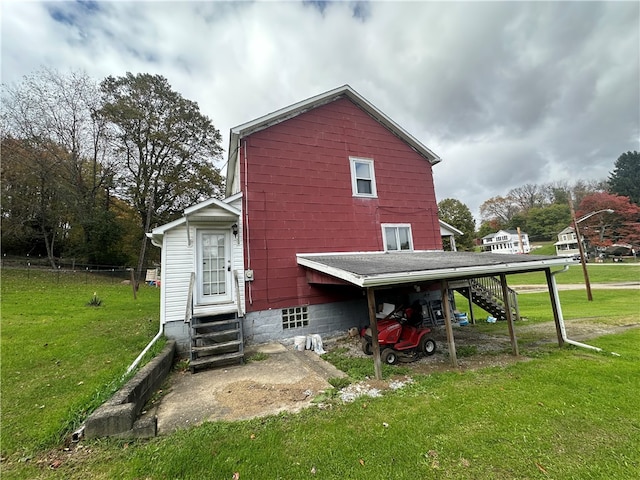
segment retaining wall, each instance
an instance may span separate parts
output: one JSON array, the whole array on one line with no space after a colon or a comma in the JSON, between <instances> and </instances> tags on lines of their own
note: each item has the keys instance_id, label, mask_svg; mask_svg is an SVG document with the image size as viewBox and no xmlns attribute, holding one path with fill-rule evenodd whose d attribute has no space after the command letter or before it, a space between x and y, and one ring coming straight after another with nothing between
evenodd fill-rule
<instances>
[{"instance_id":1,"label":"retaining wall","mask_svg":"<svg viewBox=\"0 0 640 480\"><path fill-rule=\"evenodd\" d=\"M84 432L84 437L91 438L113 436L127 438L142 438L155 436L157 432L157 419L154 415L152 418L138 419L140 412L153 393L160 387L170 370L172 365L176 348L176 342L170 339L165 346L161 353L141 369L109 400L95 411L86 421Z\"/></svg>"}]
</instances>

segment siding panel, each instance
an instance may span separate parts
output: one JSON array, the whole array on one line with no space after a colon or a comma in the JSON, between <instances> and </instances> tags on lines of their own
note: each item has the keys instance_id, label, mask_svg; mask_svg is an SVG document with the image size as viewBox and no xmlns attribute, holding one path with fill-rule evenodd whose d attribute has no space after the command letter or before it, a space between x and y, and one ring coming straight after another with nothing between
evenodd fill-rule
<instances>
[{"instance_id":1,"label":"siding panel","mask_svg":"<svg viewBox=\"0 0 640 480\"><path fill-rule=\"evenodd\" d=\"M250 256L256 280L251 284L253 304L247 306L250 312L296 305L316 304L348 300L354 293L348 289L328 289L307 285L305 270L297 266L295 253L351 251L380 251L383 247L381 223L411 223L415 249L442 249L431 165L411 148L347 99L341 99L246 137L248 172L241 163L242 186L248 183L247 199L250 234L245 260ZM354 198L352 193L349 156L374 159L378 198Z\"/></svg>"}]
</instances>

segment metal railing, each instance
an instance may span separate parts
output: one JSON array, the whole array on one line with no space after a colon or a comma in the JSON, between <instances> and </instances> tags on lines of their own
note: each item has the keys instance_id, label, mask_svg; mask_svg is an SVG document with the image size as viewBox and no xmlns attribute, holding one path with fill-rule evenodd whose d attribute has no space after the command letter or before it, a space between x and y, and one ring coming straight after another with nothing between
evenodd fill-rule
<instances>
[{"instance_id":1,"label":"metal railing","mask_svg":"<svg viewBox=\"0 0 640 480\"><path fill-rule=\"evenodd\" d=\"M503 296L502 285L499 279L492 277L480 277L470 280L471 286L483 291L489 296L491 301L500 305L506 310ZM517 292L507 287L508 297L508 302L511 308L512 314L514 314L516 320L520 320L520 315L517 296Z\"/></svg>"},{"instance_id":2,"label":"metal railing","mask_svg":"<svg viewBox=\"0 0 640 480\"><path fill-rule=\"evenodd\" d=\"M185 318L184 323L190 323L193 316L194 309L193 300L193 291L195 284L195 272L191 272L190 277L186 307Z\"/></svg>"}]
</instances>

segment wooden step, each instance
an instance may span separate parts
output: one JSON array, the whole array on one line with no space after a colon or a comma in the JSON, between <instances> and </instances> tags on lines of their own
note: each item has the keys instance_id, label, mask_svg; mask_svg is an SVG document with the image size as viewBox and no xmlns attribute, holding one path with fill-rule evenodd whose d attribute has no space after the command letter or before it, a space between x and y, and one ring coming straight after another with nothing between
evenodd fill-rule
<instances>
[{"instance_id":1,"label":"wooden step","mask_svg":"<svg viewBox=\"0 0 640 480\"><path fill-rule=\"evenodd\" d=\"M205 333L199 333L191 336L191 340L202 339L215 339L220 337L229 336L234 334L239 335L240 333L239 329L229 329L225 330L218 331Z\"/></svg>"},{"instance_id":2,"label":"wooden step","mask_svg":"<svg viewBox=\"0 0 640 480\"><path fill-rule=\"evenodd\" d=\"M241 321L238 317L233 319L223 320L201 323L191 323L191 327L194 329L207 328L222 326L227 325L237 324Z\"/></svg>"},{"instance_id":3,"label":"wooden step","mask_svg":"<svg viewBox=\"0 0 640 480\"><path fill-rule=\"evenodd\" d=\"M221 355L200 358L190 361L190 368L193 373L197 368L208 367L219 365L227 364L233 361L239 360L242 361L244 357L244 352L234 352Z\"/></svg>"},{"instance_id":4,"label":"wooden step","mask_svg":"<svg viewBox=\"0 0 640 480\"><path fill-rule=\"evenodd\" d=\"M191 352L196 354L209 353L214 353L218 350L222 349L236 346L236 347L240 345L241 341L239 340L235 340L231 341L223 342L204 346L195 346L191 347Z\"/></svg>"}]
</instances>

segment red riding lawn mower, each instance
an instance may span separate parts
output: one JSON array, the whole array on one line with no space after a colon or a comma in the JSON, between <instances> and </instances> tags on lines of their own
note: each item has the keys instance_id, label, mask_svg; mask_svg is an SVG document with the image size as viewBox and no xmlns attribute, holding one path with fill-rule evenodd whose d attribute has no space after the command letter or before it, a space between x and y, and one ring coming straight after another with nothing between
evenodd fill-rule
<instances>
[{"instance_id":1,"label":"red riding lawn mower","mask_svg":"<svg viewBox=\"0 0 640 480\"><path fill-rule=\"evenodd\" d=\"M418 304L408 308L399 307L378 321L378 339L380 350L381 361L388 364L395 364L399 361L415 361L422 355L429 356L434 354L436 350L436 342L429 336L431 329L421 325L423 321L421 306ZM373 355L372 336L371 328L367 326L361 330L361 344L363 352L368 355Z\"/></svg>"}]
</instances>

